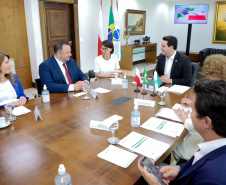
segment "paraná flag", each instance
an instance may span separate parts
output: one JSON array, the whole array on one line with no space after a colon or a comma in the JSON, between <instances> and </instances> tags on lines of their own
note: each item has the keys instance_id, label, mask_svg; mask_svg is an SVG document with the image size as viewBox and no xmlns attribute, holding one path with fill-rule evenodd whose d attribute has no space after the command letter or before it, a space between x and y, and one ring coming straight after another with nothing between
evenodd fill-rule
<instances>
[{"instance_id":1,"label":"paran\u00e1 flag","mask_svg":"<svg viewBox=\"0 0 226 185\"><path fill-rule=\"evenodd\" d=\"M147 73L146 69L144 67L143 76L144 76L143 80L144 82L147 86L149 88L148 80Z\"/></svg>"},{"instance_id":2,"label":"paran\u00e1 flag","mask_svg":"<svg viewBox=\"0 0 226 185\"><path fill-rule=\"evenodd\" d=\"M112 7L110 6L109 22L108 29L108 40L113 41L114 26L114 18L112 10Z\"/></svg>"},{"instance_id":3,"label":"paran\u00e1 flag","mask_svg":"<svg viewBox=\"0 0 226 185\"><path fill-rule=\"evenodd\" d=\"M120 36L119 22L118 15L118 11L115 3L113 7L114 23L114 33L113 38L114 50L114 54L117 55L118 60L120 61L121 59L121 51Z\"/></svg>"},{"instance_id":4,"label":"paran\u00e1 flag","mask_svg":"<svg viewBox=\"0 0 226 185\"><path fill-rule=\"evenodd\" d=\"M152 84L155 88L156 92L162 83L156 71L154 73L154 77L152 83Z\"/></svg>"},{"instance_id":5,"label":"paran\u00e1 flag","mask_svg":"<svg viewBox=\"0 0 226 185\"><path fill-rule=\"evenodd\" d=\"M206 12L203 11L199 12L190 11L189 14L188 20L206 20Z\"/></svg>"},{"instance_id":6,"label":"paran\u00e1 flag","mask_svg":"<svg viewBox=\"0 0 226 185\"><path fill-rule=\"evenodd\" d=\"M137 85L141 87L141 85L140 80L141 82L140 78L140 74L138 68L136 66L135 71L136 71L135 80L134 80L137 84Z\"/></svg>"},{"instance_id":7,"label":"paran\u00e1 flag","mask_svg":"<svg viewBox=\"0 0 226 185\"><path fill-rule=\"evenodd\" d=\"M101 49L101 44L104 39L103 28L103 23L102 10L100 6L99 19L99 23L98 38L98 56L102 54Z\"/></svg>"}]
</instances>

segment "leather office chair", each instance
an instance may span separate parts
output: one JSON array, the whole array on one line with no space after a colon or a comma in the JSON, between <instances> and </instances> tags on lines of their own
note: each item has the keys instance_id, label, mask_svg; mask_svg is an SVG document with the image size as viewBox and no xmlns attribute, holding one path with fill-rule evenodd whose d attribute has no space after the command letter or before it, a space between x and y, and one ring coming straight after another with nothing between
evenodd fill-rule
<instances>
[{"instance_id":1,"label":"leather office chair","mask_svg":"<svg viewBox=\"0 0 226 185\"><path fill-rule=\"evenodd\" d=\"M91 78L95 78L95 75L94 70L89 70L88 75L89 73L89 83L90 81Z\"/></svg>"},{"instance_id":2,"label":"leather office chair","mask_svg":"<svg viewBox=\"0 0 226 185\"><path fill-rule=\"evenodd\" d=\"M41 96L42 86L42 84L40 78L36 79L35 80L36 86L38 94L34 96L36 97L34 98Z\"/></svg>"},{"instance_id":3,"label":"leather office chair","mask_svg":"<svg viewBox=\"0 0 226 185\"><path fill-rule=\"evenodd\" d=\"M198 62L191 62L192 68L192 81L190 86L193 87L194 86L194 82L197 74L200 63Z\"/></svg>"}]
</instances>

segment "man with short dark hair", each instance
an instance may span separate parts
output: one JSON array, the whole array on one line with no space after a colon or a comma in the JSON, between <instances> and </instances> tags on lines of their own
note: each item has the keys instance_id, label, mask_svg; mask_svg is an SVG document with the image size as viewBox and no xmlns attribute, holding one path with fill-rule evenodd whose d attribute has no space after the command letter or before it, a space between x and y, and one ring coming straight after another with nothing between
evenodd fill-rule
<instances>
[{"instance_id":1,"label":"man with short dark hair","mask_svg":"<svg viewBox=\"0 0 226 185\"><path fill-rule=\"evenodd\" d=\"M225 173L226 169L226 100L226 82L222 80L202 79L196 83L194 89L194 93L192 103L192 110L191 117L193 125L196 130L203 138L205 142L198 144L200 150L196 152L192 158L187 162L181 165L173 166L163 166L160 170L163 174L164 179L165 183L169 183L175 185L211 185L225 185L226 183ZM148 184L160 184L155 176L147 171L147 168L142 167L140 163L141 158L138 162L138 166L143 176Z\"/></svg>"},{"instance_id":2,"label":"man with short dark hair","mask_svg":"<svg viewBox=\"0 0 226 185\"><path fill-rule=\"evenodd\" d=\"M191 85L192 77L192 71L191 62L189 57L177 51L177 38L173 36L164 36L163 39L161 46L162 53L158 56L158 62L157 60L156 70L162 82L166 83L170 83L182 85L189 86Z\"/></svg>"},{"instance_id":3,"label":"man with short dark hair","mask_svg":"<svg viewBox=\"0 0 226 185\"><path fill-rule=\"evenodd\" d=\"M39 65L39 73L42 84L42 85L46 84L47 88L51 93L56 92L65 92L82 90L84 84L88 83L88 79L84 73L80 70L75 61L75 60L70 58L71 56L71 49L70 45L66 42L57 42L54 46L54 55L50 58L43 62Z\"/></svg>"}]
</instances>

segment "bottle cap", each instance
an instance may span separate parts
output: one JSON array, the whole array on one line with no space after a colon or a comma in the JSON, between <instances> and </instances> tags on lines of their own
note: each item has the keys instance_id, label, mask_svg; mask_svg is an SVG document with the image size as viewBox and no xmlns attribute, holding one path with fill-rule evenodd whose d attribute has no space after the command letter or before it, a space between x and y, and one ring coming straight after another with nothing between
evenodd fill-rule
<instances>
[{"instance_id":1,"label":"bottle cap","mask_svg":"<svg viewBox=\"0 0 226 185\"><path fill-rule=\"evenodd\" d=\"M47 90L47 85L46 87L45 83L43 89L46 90Z\"/></svg>"},{"instance_id":2,"label":"bottle cap","mask_svg":"<svg viewBox=\"0 0 226 185\"><path fill-rule=\"evenodd\" d=\"M124 74L124 78L126 78L126 74Z\"/></svg>"},{"instance_id":3,"label":"bottle cap","mask_svg":"<svg viewBox=\"0 0 226 185\"><path fill-rule=\"evenodd\" d=\"M58 174L60 175L64 175L66 172L66 170L63 164L60 164L58 170Z\"/></svg>"},{"instance_id":4,"label":"bottle cap","mask_svg":"<svg viewBox=\"0 0 226 185\"><path fill-rule=\"evenodd\" d=\"M138 105L136 104L134 104L134 109L138 110L136 109L138 109Z\"/></svg>"}]
</instances>

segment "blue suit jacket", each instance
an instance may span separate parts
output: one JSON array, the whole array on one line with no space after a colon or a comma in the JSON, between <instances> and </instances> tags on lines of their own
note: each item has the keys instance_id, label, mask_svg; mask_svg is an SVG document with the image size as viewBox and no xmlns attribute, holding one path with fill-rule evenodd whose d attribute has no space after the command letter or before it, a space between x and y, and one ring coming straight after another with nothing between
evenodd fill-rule
<instances>
[{"instance_id":1,"label":"blue suit jacket","mask_svg":"<svg viewBox=\"0 0 226 185\"><path fill-rule=\"evenodd\" d=\"M17 99L18 99L22 96L23 96L28 99L29 99L24 93L22 86L19 80L17 75L15 74L13 74L13 75L15 79L15 84L11 82L11 83L15 90L17 95ZM1 105L0 108L3 108L4 106L5 105Z\"/></svg>"},{"instance_id":2,"label":"blue suit jacket","mask_svg":"<svg viewBox=\"0 0 226 185\"><path fill-rule=\"evenodd\" d=\"M47 88L51 93L58 92L68 92L69 84L67 84L62 72L57 62L54 57L53 55L52 57L43 62L39 65L39 75L42 83L42 87L45 83L47 87ZM80 70L76 63L74 59L70 59L70 60L66 62L67 67L73 83L75 83L78 81L82 81L87 80L88 82L88 79L84 73Z\"/></svg>"},{"instance_id":3,"label":"blue suit jacket","mask_svg":"<svg viewBox=\"0 0 226 185\"><path fill-rule=\"evenodd\" d=\"M181 170L176 179L169 184L172 185L226 185L226 146L223 146L211 152L199 160L193 165L192 164L194 157L194 156L187 162L185 164L179 165L181 166Z\"/></svg>"},{"instance_id":4,"label":"blue suit jacket","mask_svg":"<svg viewBox=\"0 0 226 185\"><path fill-rule=\"evenodd\" d=\"M189 57L177 51L175 56L174 59L171 70L171 74L170 78L172 79L172 83L182 85L189 86L191 85L192 77L192 69L191 62ZM165 75L164 74L165 64L166 58L164 55L160 54L158 57L157 65L156 66L156 70L159 76Z\"/></svg>"}]
</instances>

